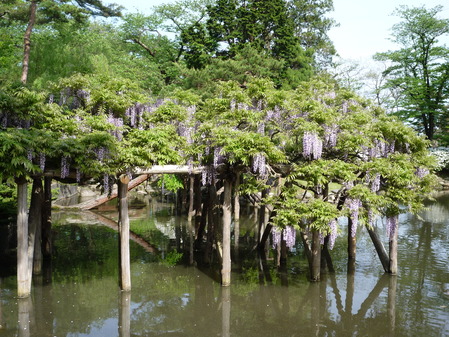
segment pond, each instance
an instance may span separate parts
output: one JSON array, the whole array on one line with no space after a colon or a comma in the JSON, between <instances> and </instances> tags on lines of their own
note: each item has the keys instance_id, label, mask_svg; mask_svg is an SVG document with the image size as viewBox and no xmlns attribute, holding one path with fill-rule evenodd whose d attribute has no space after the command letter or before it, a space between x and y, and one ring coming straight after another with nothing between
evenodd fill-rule
<instances>
[{"instance_id":1,"label":"pond","mask_svg":"<svg viewBox=\"0 0 449 337\"><path fill-rule=\"evenodd\" d=\"M232 285L226 288L220 287L218 261L212 261L206 266L199 262L201 253L193 249L191 232L184 216L176 216L173 204L153 202L143 207L130 210L133 227L146 232L147 244L134 235L131 244L132 291L128 293L119 291L117 233L112 229L115 212L103 210L102 216L89 212L54 212L54 256L42 275L35 278L31 297L27 299L16 299L15 269L3 263L0 279L0 336L258 336L449 336L449 194L444 194L427 203L428 208L418 216L407 214L400 217L399 248L399 276L385 275L366 230L359 229L356 271L348 274L346 264L346 242L344 230L331 253L334 261L335 273L323 274L321 282L313 284L307 281L307 263L300 242L290 252L286 268L278 270L274 252L270 253L267 260L261 260L252 250L254 220L248 216L241 220L240 249L234 251ZM3 248L8 244L8 237L3 231L0 236Z\"/></svg>"}]
</instances>

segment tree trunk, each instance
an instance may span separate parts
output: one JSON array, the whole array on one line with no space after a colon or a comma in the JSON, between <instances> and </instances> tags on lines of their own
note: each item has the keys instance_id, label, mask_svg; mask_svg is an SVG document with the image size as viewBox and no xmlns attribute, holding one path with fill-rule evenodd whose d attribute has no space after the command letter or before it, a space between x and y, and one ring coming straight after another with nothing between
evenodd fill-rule
<instances>
[{"instance_id":1,"label":"tree trunk","mask_svg":"<svg viewBox=\"0 0 449 337\"><path fill-rule=\"evenodd\" d=\"M300 233L304 248L306 256L308 260L309 266L313 265L312 264L312 250L310 244L310 242L308 236L305 232L301 231L300 232Z\"/></svg>"},{"instance_id":2,"label":"tree trunk","mask_svg":"<svg viewBox=\"0 0 449 337\"><path fill-rule=\"evenodd\" d=\"M312 237L311 258L310 271L311 277L311 281L314 282L320 281L321 259L321 249L320 236L319 231L313 230L312 233Z\"/></svg>"},{"instance_id":3,"label":"tree trunk","mask_svg":"<svg viewBox=\"0 0 449 337\"><path fill-rule=\"evenodd\" d=\"M129 178L127 175L121 175L118 181L119 215L119 235L120 257L120 286L123 291L130 291L131 289L130 255L129 246L129 226L128 203L127 197Z\"/></svg>"},{"instance_id":4,"label":"tree trunk","mask_svg":"<svg viewBox=\"0 0 449 337\"><path fill-rule=\"evenodd\" d=\"M210 204L210 191L208 190L206 194L206 197L202 207L200 225L197 231L196 230L196 235L195 246L199 249L200 249L203 239L204 233L207 223L207 218L209 210Z\"/></svg>"},{"instance_id":5,"label":"tree trunk","mask_svg":"<svg viewBox=\"0 0 449 337\"><path fill-rule=\"evenodd\" d=\"M210 263L213 249L213 244L215 240L215 232L217 227L218 219L219 206L217 201L218 199L216 191L216 187L214 185L210 185L208 189L209 189L209 198L210 206L208 210L208 222L207 239L204 259L206 263Z\"/></svg>"},{"instance_id":6,"label":"tree trunk","mask_svg":"<svg viewBox=\"0 0 449 337\"><path fill-rule=\"evenodd\" d=\"M268 221L268 218L266 212L267 212L267 208L265 204L261 203L260 209L259 220L258 242L260 243ZM266 189L264 189L261 196L262 200L267 196L268 192L268 190Z\"/></svg>"},{"instance_id":7,"label":"tree trunk","mask_svg":"<svg viewBox=\"0 0 449 337\"><path fill-rule=\"evenodd\" d=\"M27 182L25 177L20 177L16 179L17 189L17 201L18 205L17 218L17 284L18 288L17 290L19 298L28 297L31 291L28 280L28 224L27 201Z\"/></svg>"},{"instance_id":8,"label":"tree trunk","mask_svg":"<svg viewBox=\"0 0 449 337\"><path fill-rule=\"evenodd\" d=\"M389 273L393 275L397 275L397 250L398 228L398 224L394 227L394 231L391 235L390 233L389 246Z\"/></svg>"},{"instance_id":9,"label":"tree trunk","mask_svg":"<svg viewBox=\"0 0 449 337\"><path fill-rule=\"evenodd\" d=\"M44 195L42 181L41 177L37 178L33 178L33 183L31 199L29 216L30 228L30 232L32 228L35 234L34 237L33 247L34 252L33 256L33 260L29 262L32 267L32 271L34 275L40 275L42 272L42 262L43 258L42 249L42 210Z\"/></svg>"},{"instance_id":10,"label":"tree trunk","mask_svg":"<svg viewBox=\"0 0 449 337\"><path fill-rule=\"evenodd\" d=\"M240 196L239 192L240 180L240 174L238 171L236 174L236 178L234 184L234 221L237 222L239 221L240 217Z\"/></svg>"},{"instance_id":11,"label":"tree trunk","mask_svg":"<svg viewBox=\"0 0 449 337\"><path fill-rule=\"evenodd\" d=\"M395 335L396 325L396 297L397 281L397 277L395 276L391 276L390 275L388 292L387 309L388 318L389 320L390 336L394 336Z\"/></svg>"},{"instance_id":12,"label":"tree trunk","mask_svg":"<svg viewBox=\"0 0 449 337\"><path fill-rule=\"evenodd\" d=\"M384 246L379 237L375 229L370 229L367 225L366 229L367 228L368 232L373 243L382 265L385 272L389 272L389 258L386 251Z\"/></svg>"},{"instance_id":13,"label":"tree trunk","mask_svg":"<svg viewBox=\"0 0 449 337\"><path fill-rule=\"evenodd\" d=\"M194 215L194 177L195 176L191 175L189 177L189 201L188 218L188 222L191 222Z\"/></svg>"},{"instance_id":14,"label":"tree trunk","mask_svg":"<svg viewBox=\"0 0 449 337\"><path fill-rule=\"evenodd\" d=\"M273 210L270 215L267 226L266 226L264 231L258 244L258 248L260 249L264 249L265 246L272 229L273 225L272 227L271 221L276 215L277 214L276 210Z\"/></svg>"},{"instance_id":15,"label":"tree trunk","mask_svg":"<svg viewBox=\"0 0 449 337\"><path fill-rule=\"evenodd\" d=\"M356 244L357 240L356 239L356 235L352 236L351 234L353 230L353 224L352 220L348 216L348 273L352 273L355 271L356 253Z\"/></svg>"},{"instance_id":16,"label":"tree trunk","mask_svg":"<svg viewBox=\"0 0 449 337\"><path fill-rule=\"evenodd\" d=\"M222 260L223 258L222 267L222 286L229 286L231 282L231 218L232 214L231 212L232 190L232 182L228 179L224 179L224 190L223 213L223 253Z\"/></svg>"},{"instance_id":17,"label":"tree trunk","mask_svg":"<svg viewBox=\"0 0 449 337\"><path fill-rule=\"evenodd\" d=\"M51 213L51 201L52 197L51 188L52 177L47 177L47 175L44 179L44 199L42 207L42 249L43 255L45 259L50 259L52 252L52 245L51 228L52 224Z\"/></svg>"},{"instance_id":18,"label":"tree trunk","mask_svg":"<svg viewBox=\"0 0 449 337\"><path fill-rule=\"evenodd\" d=\"M197 231L201 223L202 199L201 184L201 180L199 175L195 175L194 182L194 196L193 194L194 200L194 206L195 226L195 230Z\"/></svg>"},{"instance_id":19,"label":"tree trunk","mask_svg":"<svg viewBox=\"0 0 449 337\"><path fill-rule=\"evenodd\" d=\"M333 265L332 258L329 251L328 244L330 238L328 234L324 240L324 243L322 251L322 260L324 264L324 268L327 266L328 271L332 273L335 272L334 266Z\"/></svg>"},{"instance_id":20,"label":"tree trunk","mask_svg":"<svg viewBox=\"0 0 449 337\"><path fill-rule=\"evenodd\" d=\"M286 266L287 262L287 250L286 241L284 238L284 236L285 230L282 230L280 246L280 249L279 254L280 252L279 262L278 266Z\"/></svg>"},{"instance_id":21,"label":"tree trunk","mask_svg":"<svg viewBox=\"0 0 449 337\"><path fill-rule=\"evenodd\" d=\"M22 69L21 82L25 84L27 81L29 69L29 62L31 47L31 36L34 26L36 18L37 4L37 0L32 0L30 4L30 14L28 24L24 36L24 53L23 58Z\"/></svg>"}]
</instances>

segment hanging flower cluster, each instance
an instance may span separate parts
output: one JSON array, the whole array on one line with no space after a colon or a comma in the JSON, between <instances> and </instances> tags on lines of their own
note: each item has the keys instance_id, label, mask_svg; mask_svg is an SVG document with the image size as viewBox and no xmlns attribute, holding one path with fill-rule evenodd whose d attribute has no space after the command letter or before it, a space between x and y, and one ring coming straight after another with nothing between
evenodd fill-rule
<instances>
[{"instance_id":1,"label":"hanging flower cluster","mask_svg":"<svg viewBox=\"0 0 449 337\"><path fill-rule=\"evenodd\" d=\"M395 216L390 216L386 218L386 232L389 239L392 239L394 236L397 229L398 221L398 215L393 215Z\"/></svg>"},{"instance_id":2,"label":"hanging flower cluster","mask_svg":"<svg viewBox=\"0 0 449 337\"><path fill-rule=\"evenodd\" d=\"M347 207L349 208L350 214L350 218L352 222L351 233L351 237L355 237L357 229L359 218L359 209L362 205L362 204L361 200L353 198L347 198L346 201Z\"/></svg>"},{"instance_id":3,"label":"hanging flower cluster","mask_svg":"<svg viewBox=\"0 0 449 337\"><path fill-rule=\"evenodd\" d=\"M296 241L296 229L292 226L289 225L282 229L278 227L273 227L271 231L272 235L272 244L273 248L274 248L278 247L281 243L282 238L285 242L288 249L292 249L295 245Z\"/></svg>"},{"instance_id":4,"label":"hanging flower cluster","mask_svg":"<svg viewBox=\"0 0 449 337\"><path fill-rule=\"evenodd\" d=\"M329 249L331 249L332 250L335 244L335 241L337 237L337 222L334 218L329 224L330 229L329 240Z\"/></svg>"},{"instance_id":5,"label":"hanging flower cluster","mask_svg":"<svg viewBox=\"0 0 449 337\"><path fill-rule=\"evenodd\" d=\"M263 154L259 153L257 153L253 158L253 165L252 165L254 174L255 173L260 173L258 174L262 177L266 177L267 173L266 158Z\"/></svg>"},{"instance_id":6,"label":"hanging flower cluster","mask_svg":"<svg viewBox=\"0 0 449 337\"><path fill-rule=\"evenodd\" d=\"M380 187L380 179L381 175L378 173L376 173L371 183L371 190L373 193L377 193L379 191Z\"/></svg>"},{"instance_id":7,"label":"hanging flower cluster","mask_svg":"<svg viewBox=\"0 0 449 337\"><path fill-rule=\"evenodd\" d=\"M323 144L321 140L316 133L309 132L305 132L303 136L303 154L304 158L309 159L320 159L322 155L322 152Z\"/></svg>"},{"instance_id":8,"label":"hanging flower cluster","mask_svg":"<svg viewBox=\"0 0 449 337\"><path fill-rule=\"evenodd\" d=\"M337 142L338 126L334 125L330 126L324 126L324 142L327 147L332 148L336 146Z\"/></svg>"},{"instance_id":9,"label":"hanging flower cluster","mask_svg":"<svg viewBox=\"0 0 449 337\"><path fill-rule=\"evenodd\" d=\"M66 156L62 156L61 161L61 172L60 176L62 180L63 179L69 176L70 170L70 168L69 157Z\"/></svg>"}]
</instances>

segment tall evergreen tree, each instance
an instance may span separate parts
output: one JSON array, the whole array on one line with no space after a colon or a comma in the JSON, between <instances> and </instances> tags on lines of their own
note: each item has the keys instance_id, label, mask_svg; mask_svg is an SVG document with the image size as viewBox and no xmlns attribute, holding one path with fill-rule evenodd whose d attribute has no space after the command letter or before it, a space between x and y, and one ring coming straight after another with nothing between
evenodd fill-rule
<instances>
[{"instance_id":1,"label":"tall evergreen tree","mask_svg":"<svg viewBox=\"0 0 449 337\"><path fill-rule=\"evenodd\" d=\"M449 97L449 48L439 43L439 38L449 33L449 19L440 19L437 15L443 10L441 5L428 10L424 7L411 8L403 6L396 10L396 14L402 18L401 22L393 26L393 41L402 47L398 50L375 54L375 59L383 61L390 61L391 65L383 73L388 76L387 87L399 90L401 96L397 114L401 117L414 125L417 129L425 134L431 141L440 133L448 128L447 121L447 105Z\"/></svg>"}]
</instances>

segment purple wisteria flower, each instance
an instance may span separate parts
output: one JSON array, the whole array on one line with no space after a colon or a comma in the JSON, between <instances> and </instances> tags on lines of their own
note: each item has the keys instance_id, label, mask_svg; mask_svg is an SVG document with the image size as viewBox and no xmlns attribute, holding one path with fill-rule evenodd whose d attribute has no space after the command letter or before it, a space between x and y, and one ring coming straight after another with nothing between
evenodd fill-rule
<instances>
[{"instance_id":1,"label":"purple wisteria flower","mask_svg":"<svg viewBox=\"0 0 449 337\"><path fill-rule=\"evenodd\" d=\"M352 222L351 233L351 237L355 237L357 229L359 218L359 209L362 205L361 201L359 199L349 198L346 201L347 206L350 212L350 218Z\"/></svg>"},{"instance_id":2,"label":"purple wisteria flower","mask_svg":"<svg viewBox=\"0 0 449 337\"><path fill-rule=\"evenodd\" d=\"M321 140L316 133L309 132L305 132L303 136L303 154L304 158L309 159L313 158L314 159L320 159L322 155L322 150L323 144Z\"/></svg>"},{"instance_id":3,"label":"purple wisteria flower","mask_svg":"<svg viewBox=\"0 0 449 337\"><path fill-rule=\"evenodd\" d=\"M420 168L422 167L418 168L417 168L415 173L417 177L421 179L428 175L429 174L429 170L425 168Z\"/></svg>"},{"instance_id":4,"label":"purple wisteria flower","mask_svg":"<svg viewBox=\"0 0 449 337\"><path fill-rule=\"evenodd\" d=\"M283 232L284 238L284 239L286 242L286 247L290 249L294 247L296 240L296 229L293 227L295 226L286 226L286 227Z\"/></svg>"},{"instance_id":5,"label":"purple wisteria flower","mask_svg":"<svg viewBox=\"0 0 449 337\"><path fill-rule=\"evenodd\" d=\"M280 245L282 236L282 229L278 227L273 227L271 231L272 237L272 245L273 249L274 249Z\"/></svg>"},{"instance_id":6,"label":"purple wisteria flower","mask_svg":"<svg viewBox=\"0 0 449 337\"><path fill-rule=\"evenodd\" d=\"M333 125L331 126L324 126L324 142L327 147L332 148L336 146L337 142L338 127L337 125Z\"/></svg>"},{"instance_id":7,"label":"purple wisteria flower","mask_svg":"<svg viewBox=\"0 0 449 337\"><path fill-rule=\"evenodd\" d=\"M329 224L330 230L329 239L328 246L329 244L329 249L332 250L335 244L335 241L337 237L337 222L334 218Z\"/></svg>"},{"instance_id":8,"label":"purple wisteria flower","mask_svg":"<svg viewBox=\"0 0 449 337\"><path fill-rule=\"evenodd\" d=\"M46 157L44 153L40 153L39 156L39 165L42 172L45 170Z\"/></svg>"},{"instance_id":9,"label":"purple wisteria flower","mask_svg":"<svg viewBox=\"0 0 449 337\"><path fill-rule=\"evenodd\" d=\"M66 156L62 156L61 161L61 176L60 174L61 179L63 179L69 176L70 170L70 165L69 160L70 158Z\"/></svg>"},{"instance_id":10,"label":"purple wisteria flower","mask_svg":"<svg viewBox=\"0 0 449 337\"><path fill-rule=\"evenodd\" d=\"M272 235L272 244L273 248L275 248L280 245L282 238L285 242L287 248L292 249L294 246L296 242L296 229L292 226L289 225L282 229L278 227L273 227L271 231Z\"/></svg>"},{"instance_id":11,"label":"purple wisteria flower","mask_svg":"<svg viewBox=\"0 0 449 337\"><path fill-rule=\"evenodd\" d=\"M390 216L386 218L386 228L387 236L391 239L393 238L397 229L398 221L398 216L396 215L392 216Z\"/></svg>"},{"instance_id":12,"label":"purple wisteria flower","mask_svg":"<svg viewBox=\"0 0 449 337\"><path fill-rule=\"evenodd\" d=\"M31 149L28 149L27 152L27 159L30 161L34 160L33 159L33 153Z\"/></svg>"},{"instance_id":13,"label":"purple wisteria flower","mask_svg":"<svg viewBox=\"0 0 449 337\"><path fill-rule=\"evenodd\" d=\"M260 176L265 177L267 173L266 160L266 156L261 153L257 153L253 158L253 172L255 173L259 172Z\"/></svg>"},{"instance_id":14,"label":"purple wisteria flower","mask_svg":"<svg viewBox=\"0 0 449 337\"><path fill-rule=\"evenodd\" d=\"M377 193L379 191L380 187L380 179L381 175L378 173L376 173L371 183L371 190L373 193Z\"/></svg>"}]
</instances>

